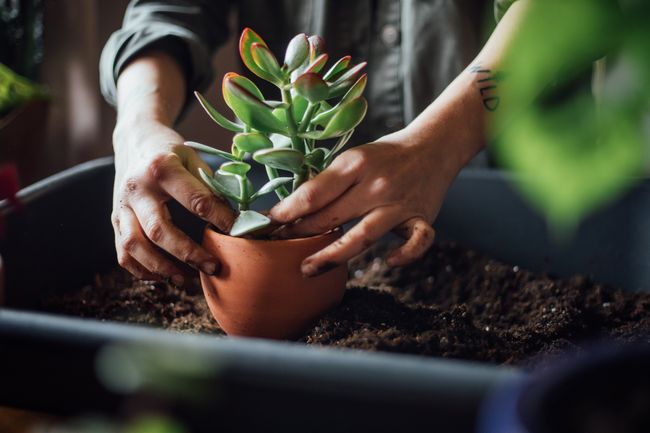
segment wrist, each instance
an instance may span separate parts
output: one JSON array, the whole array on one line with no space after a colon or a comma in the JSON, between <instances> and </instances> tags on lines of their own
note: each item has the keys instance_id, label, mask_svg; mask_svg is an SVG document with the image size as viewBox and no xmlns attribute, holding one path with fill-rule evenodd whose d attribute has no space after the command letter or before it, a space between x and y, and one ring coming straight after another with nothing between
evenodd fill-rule
<instances>
[{"instance_id":1,"label":"wrist","mask_svg":"<svg viewBox=\"0 0 650 433\"><path fill-rule=\"evenodd\" d=\"M422 152L432 158L441 158L449 171L455 174L472 160L476 154L485 148L485 114L475 91L474 78L465 70L447 88L436 100L405 128L401 132L404 141L408 145L416 147L418 152Z\"/></svg>"}]
</instances>

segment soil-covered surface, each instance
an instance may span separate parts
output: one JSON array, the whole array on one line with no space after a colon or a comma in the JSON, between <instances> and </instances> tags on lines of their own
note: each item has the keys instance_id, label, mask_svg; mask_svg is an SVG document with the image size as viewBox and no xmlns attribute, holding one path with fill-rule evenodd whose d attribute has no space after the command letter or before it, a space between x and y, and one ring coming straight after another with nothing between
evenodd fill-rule
<instances>
[{"instance_id":1,"label":"soil-covered surface","mask_svg":"<svg viewBox=\"0 0 650 433\"><path fill-rule=\"evenodd\" d=\"M304 343L342 347L468 359L504 364L528 364L568 349L579 350L594 340L605 337L621 342L650 342L650 294L632 293L609 288L580 276L562 280L529 272L514 265L506 265L452 243L438 243L420 260L402 269L387 269L379 257L383 252L376 248L351 262L349 287L341 305L320 319L300 340ZM46 297L42 310L86 317L151 325L177 331L223 334L209 313L197 279L191 288L180 289L166 282L137 281L117 268L113 273L97 276L93 284L71 293Z\"/></svg>"}]
</instances>

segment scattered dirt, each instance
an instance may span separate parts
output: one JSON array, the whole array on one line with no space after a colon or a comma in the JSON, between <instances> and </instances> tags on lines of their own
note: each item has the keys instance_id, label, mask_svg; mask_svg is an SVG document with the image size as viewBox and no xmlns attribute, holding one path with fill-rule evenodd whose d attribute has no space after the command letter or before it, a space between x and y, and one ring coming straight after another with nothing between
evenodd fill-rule
<instances>
[{"instance_id":1,"label":"scattered dirt","mask_svg":"<svg viewBox=\"0 0 650 433\"><path fill-rule=\"evenodd\" d=\"M531 364L566 350L579 350L595 339L610 338L620 342L650 342L650 294L632 293L611 289L580 276L561 280L501 263L451 243L438 243L422 259L402 269L387 269L379 257L383 251L376 248L351 262L349 288L341 305L323 317L299 340L312 344L468 359L503 364ZM75 292L46 298L42 306L43 310L85 317L144 324L184 332L223 333L210 315L197 279L190 289L179 289L170 284L134 280L125 272L118 269L111 274L98 276L93 284Z\"/></svg>"}]
</instances>

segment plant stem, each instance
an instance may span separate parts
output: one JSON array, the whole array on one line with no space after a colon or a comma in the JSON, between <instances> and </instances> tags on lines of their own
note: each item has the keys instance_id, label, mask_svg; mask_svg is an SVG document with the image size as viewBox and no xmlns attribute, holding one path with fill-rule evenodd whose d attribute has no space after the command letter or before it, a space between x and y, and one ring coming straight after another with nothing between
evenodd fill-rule
<instances>
[{"instance_id":1,"label":"plant stem","mask_svg":"<svg viewBox=\"0 0 650 433\"><path fill-rule=\"evenodd\" d=\"M280 200L284 199L290 195L289 191L283 186L282 186L275 190L276 194ZM279 176L277 169L267 166L265 166L266 172L269 179L269 180L273 180Z\"/></svg>"},{"instance_id":2,"label":"plant stem","mask_svg":"<svg viewBox=\"0 0 650 433\"><path fill-rule=\"evenodd\" d=\"M249 205L250 191L249 191L247 178L243 176L236 176L239 182L240 190L240 197L241 201L239 203L239 211L249 210Z\"/></svg>"},{"instance_id":3,"label":"plant stem","mask_svg":"<svg viewBox=\"0 0 650 433\"><path fill-rule=\"evenodd\" d=\"M294 191L303 183L308 179L308 170L307 172L306 170L299 174L294 174L294 178L292 186L292 191Z\"/></svg>"},{"instance_id":4,"label":"plant stem","mask_svg":"<svg viewBox=\"0 0 650 433\"><path fill-rule=\"evenodd\" d=\"M282 89L282 98L283 102L287 104L286 112L287 124L289 130L290 136L292 143L292 148L301 152L304 153L304 142L297 136L298 132L296 121L293 113L292 106L292 98L289 89Z\"/></svg>"},{"instance_id":5,"label":"plant stem","mask_svg":"<svg viewBox=\"0 0 650 433\"><path fill-rule=\"evenodd\" d=\"M318 103L312 103L310 102L305 112L298 128L298 132L304 132L306 131L313 116L315 112L320 104Z\"/></svg>"}]
</instances>

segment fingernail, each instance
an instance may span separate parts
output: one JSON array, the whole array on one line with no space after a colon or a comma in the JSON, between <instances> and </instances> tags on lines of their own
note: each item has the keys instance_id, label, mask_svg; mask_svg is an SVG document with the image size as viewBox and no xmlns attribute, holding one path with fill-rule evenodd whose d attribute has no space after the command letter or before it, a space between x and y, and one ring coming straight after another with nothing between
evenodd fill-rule
<instances>
[{"instance_id":1,"label":"fingernail","mask_svg":"<svg viewBox=\"0 0 650 433\"><path fill-rule=\"evenodd\" d=\"M181 275L173 275L171 279L174 285L179 286L183 286L184 282L184 277Z\"/></svg>"},{"instance_id":2,"label":"fingernail","mask_svg":"<svg viewBox=\"0 0 650 433\"><path fill-rule=\"evenodd\" d=\"M201 264L201 269L205 274L212 275L216 272L217 267L215 263L213 262L205 262Z\"/></svg>"},{"instance_id":3,"label":"fingernail","mask_svg":"<svg viewBox=\"0 0 650 433\"><path fill-rule=\"evenodd\" d=\"M301 266L301 271L304 277L312 277L316 275L318 271L317 267L311 263L303 263Z\"/></svg>"}]
</instances>

